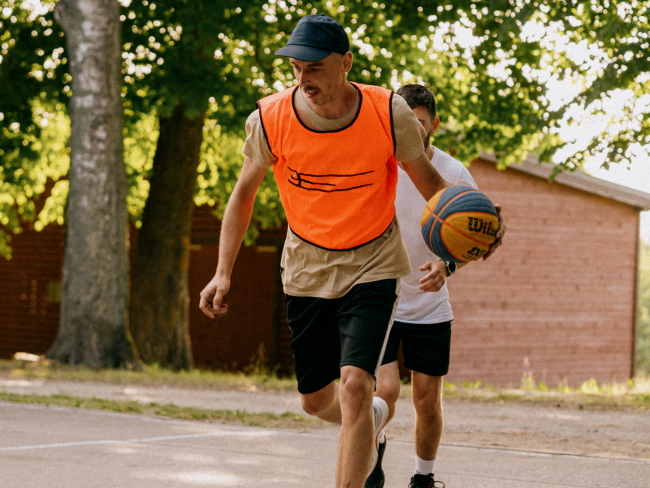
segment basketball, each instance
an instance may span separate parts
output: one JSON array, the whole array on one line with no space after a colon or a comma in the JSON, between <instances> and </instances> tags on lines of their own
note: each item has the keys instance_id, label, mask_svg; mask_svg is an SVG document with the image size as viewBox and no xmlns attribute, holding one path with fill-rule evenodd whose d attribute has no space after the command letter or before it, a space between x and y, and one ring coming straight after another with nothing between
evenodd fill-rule
<instances>
[{"instance_id":1,"label":"basketball","mask_svg":"<svg viewBox=\"0 0 650 488\"><path fill-rule=\"evenodd\" d=\"M423 237L430 250L443 260L461 263L477 260L487 253L491 244L496 240L495 236L499 226L497 212L490 199L481 192L473 188L465 186L451 186L437 193L429 200L423 212L421 223Z\"/></svg>"}]
</instances>

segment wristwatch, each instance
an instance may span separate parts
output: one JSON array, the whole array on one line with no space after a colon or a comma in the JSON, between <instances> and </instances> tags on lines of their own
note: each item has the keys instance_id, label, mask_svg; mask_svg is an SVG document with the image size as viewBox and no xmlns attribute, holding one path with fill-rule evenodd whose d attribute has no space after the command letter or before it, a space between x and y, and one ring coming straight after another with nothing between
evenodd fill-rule
<instances>
[{"instance_id":1,"label":"wristwatch","mask_svg":"<svg viewBox=\"0 0 650 488\"><path fill-rule=\"evenodd\" d=\"M447 277L448 277L455 273L457 269L457 264L454 262L446 261L445 264L446 269L447 273Z\"/></svg>"}]
</instances>

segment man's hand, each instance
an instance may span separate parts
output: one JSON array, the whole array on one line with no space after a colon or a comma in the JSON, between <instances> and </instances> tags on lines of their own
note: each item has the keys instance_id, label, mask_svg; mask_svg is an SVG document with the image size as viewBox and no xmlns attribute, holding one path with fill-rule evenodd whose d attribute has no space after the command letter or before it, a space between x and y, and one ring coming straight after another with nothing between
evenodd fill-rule
<instances>
[{"instance_id":1,"label":"man's hand","mask_svg":"<svg viewBox=\"0 0 650 488\"><path fill-rule=\"evenodd\" d=\"M489 258L502 244L504 236L506 232L506 227L505 223L501 214L502 208L500 204L494 204L497 212L499 224L499 230L497 231L496 238L495 242L491 245L488 252L483 256L483 261Z\"/></svg>"},{"instance_id":2,"label":"man's hand","mask_svg":"<svg viewBox=\"0 0 650 488\"><path fill-rule=\"evenodd\" d=\"M227 312L228 308L227 304L222 304L223 297L225 296L229 289L230 285L230 280L221 278L215 276L208 284L200 294L201 298L199 307L207 317L214 318L215 314L219 314Z\"/></svg>"},{"instance_id":3,"label":"man's hand","mask_svg":"<svg viewBox=\"0 0 650 488\"><path fill-rule=\"evenodd\" d=\"M438 261L432 262L430 261L419 267L419 271L429 271L424 277L419 280L420 285L419 289L426 292L436 292L440 290L445 283L447 275L447 269L446 271L445 261Z\"/></svg>"}]
</instances>

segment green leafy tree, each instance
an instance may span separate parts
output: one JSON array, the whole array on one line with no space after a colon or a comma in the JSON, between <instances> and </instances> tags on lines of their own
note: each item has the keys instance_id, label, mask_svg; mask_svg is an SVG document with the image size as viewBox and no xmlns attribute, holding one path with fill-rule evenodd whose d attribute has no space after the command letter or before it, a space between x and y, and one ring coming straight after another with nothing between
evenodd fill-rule
<instances>
[{"instance_id":1,"label":"green leafy tree","mask_svg":"<svg viewBox=\"0 0 650 488\"><path fill-rule=\"evenodd\" d=\"M122 0L124 95L126 110L128 178L131 184L128 208L142 226L134 265L131 309L135 337L146 361L189 367L185 286L192 203L214 203L217 215L221 214L239 170L235 148L242 143L244 122L259 98L294 83L290 63L273 55L286 41L300 16L323 12L337 19L349 30L355 60L350 80L389 86L405 81L429 82L439 97L442 125L435 142L468 162L485 150L494 153L503 165L523 159L531 150L548 159L555 155L562 169L578 169L585 157L604 149L609 151L608 161L630 162L647 136L648 124L646 94L648 88L647 31L647 2L541 2L508 0L411 3L402 0L382 3L374 0L323 1L283 0L205 2L197 0ZM44 35L49 14L45 12L36 23L18 15L6 37L15 41L7 55L23 59L26 67L32 66L40 49L21 40L33 31L47 53L60 48L61 38ZM562 140L564 128L578 122L576 106L589 115L605 111L608 101L622 90L627 90L626 112L617 118L605 122L603 130L581 146L571 139ZM63 61L51 77L40 81L44 86L53 81L52 88L41 91L37 82L20 97L30 102L18 110L25 121L34 120L33 102L41 92L60 103L67 81ZM271 179L257 197L254 218L261 226L276 224L283 214ZM574 80L579 90L553 104L546 85L550 81ZM15 136L17 147L30 137L22 124ZM17 214L4 228L16 228ZM65 193L63 183L57 194L58 202ZM4 2L14 11L20 8L13 2ZM31 70L25 67L15 80ZM53 203L47 215L55 215ZM5 79L1 62L0 81ZM19 210L23 205L9 204Z\"/></svg>"},{"instance_id":2,"label":"green leafy tree","mask_svg":"<svg viewBox=\"0 0 650 488\"><path fill-rule=\"evenodd\" d=\"M63 32L52 16L53 4L44 5L38 9L25 9L16 1L3 1L0 15L0 141L0 256L11 257L10 234L21 231L21 222L32 222L36 217L35 200L44 192L48 179L57 180L68 173L69 162L65 147L69 133L62 115L68 100L69 80L64 52Z\"/></svg>"}]
</instances>

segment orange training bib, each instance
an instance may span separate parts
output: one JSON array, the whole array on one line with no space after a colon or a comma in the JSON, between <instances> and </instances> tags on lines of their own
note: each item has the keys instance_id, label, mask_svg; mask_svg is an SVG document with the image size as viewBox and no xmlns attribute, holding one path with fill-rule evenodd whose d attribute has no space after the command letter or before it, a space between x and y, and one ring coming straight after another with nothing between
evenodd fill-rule
<instances>
[{"instance_id":1,"label":"orange training bib","mask_svg":"<svg viewBox=\"0 0 650 488\"><path fill-rule=\"evenodd\" d=\"M275 158L273 169L288 222L293 232L302 239L320 247L333 250L347 250L361 246L380 236L390 226L395 214L394 202L397 179L397 163L394 156L394 138L391 121L392 91L383 88L367 85L353 84L360 91L359 111L351 124L337 131L317 132L306 127L296 114L294 102L298 87L291 88L258 101L260 115L269 146Z\"/></svg>"}]
</instances>

